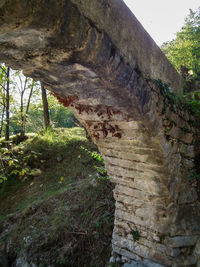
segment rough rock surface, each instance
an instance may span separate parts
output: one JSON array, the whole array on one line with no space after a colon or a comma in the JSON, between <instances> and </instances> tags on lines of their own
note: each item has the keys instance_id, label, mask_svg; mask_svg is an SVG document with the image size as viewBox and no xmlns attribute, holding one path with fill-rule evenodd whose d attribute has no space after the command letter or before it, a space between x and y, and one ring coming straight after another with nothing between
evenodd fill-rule
<instances>
[{"instance_id":1,"label":"rough rock surface","mask_svg":"<svg viewBox=\"0 0 200 267\"><path fill-rule=\"evenodd\" d=\"M120 258L122 262L130 262L146 266L193 266L200 261L199 257L200 217L200 206L196 181L188 179L190 172L194 170L198 154L196 118L179 105L170 102L167 96L163 94L161 88L149 78L161 79L165 82L170 82L174 90L180 90L181 79L153 41L135 18L128 10L122 1L116 0L52 0L48 1L42 0L11 0L0 2L0 59L13 68L23 69L25 74L41 81L62 103L73 111L76 116L85 127L104 157L106 166L111 179L116 185L114 192L116 202L115 223L112 244L114 258Z\"/></svg>"}]
</instances>

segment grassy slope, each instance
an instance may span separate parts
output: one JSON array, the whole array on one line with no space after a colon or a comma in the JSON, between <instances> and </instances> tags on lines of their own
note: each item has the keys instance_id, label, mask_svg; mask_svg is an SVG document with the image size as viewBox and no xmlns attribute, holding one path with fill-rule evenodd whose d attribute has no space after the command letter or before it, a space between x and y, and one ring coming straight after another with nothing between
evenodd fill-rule
<instances>
[{"instance_id":1,"label":"grassy slope","mask_svg":"<svg viewBox=\"0 0 200 267\"><path fill-rule=\"evenodd\" d=\"M97 151L97 148L92 144L88 142L83 133L82 129L76 128L69 130L62 130L55 132L50 131L45 134L34 137L12 148L12 155L19 160L20 164L32 169L41 169L32 176L26 175L16 176L9 177L8 181L0 188L0 250L5 254L3 250L6 244L7 253L6 254L9 265L18 257L25 255L29 263L32 262L39 266L105 266L109 259L111 247L111 237L113 225L113 221L114 201L112 195L112 191L113 187L105 175L98 174L98 167L102 168L102 163L94 159L88 151ZM2 266L1 260L4 257L0 257L0 266Z\"/></svg>"}]
</instances>

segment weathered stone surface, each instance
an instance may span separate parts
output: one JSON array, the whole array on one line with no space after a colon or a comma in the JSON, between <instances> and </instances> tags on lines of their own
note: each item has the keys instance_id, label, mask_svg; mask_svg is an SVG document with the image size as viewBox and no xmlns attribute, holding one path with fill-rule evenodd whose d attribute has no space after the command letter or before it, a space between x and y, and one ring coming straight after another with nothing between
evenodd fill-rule
<instances>
[{"instance_id":1,"label":"weathered stone surface","mask_svg":"<svg viewBox=\"0 0 200 267\"><path fill-rule=\"evenodd\" d=\"M161 79L165 82L170 82L174 90L179 90L181 83L181 79L162 53L121 0L58 0L44 1L13 0L0 2L0 60L17 69L23 69L25 74L43 82L46 88L52 91L59 101L71 110L87 130L98 147L105 160L105 165L111 179L116 185L114 192L114 196L116 200L115 223L113 234L113 258L120 258L125 262L131 260L146 266L185 266L194 264L200 261L197 245L195 251L196 259L193 254L193 248L200 235L200 207L197 189L187 179L190 171L196 170L196 159L199 153L194 144L198 135L198 127L194 126L195 118L186 111L176 106L177 113L166 107L166 98L151 78Z\"/></svg>"},{"instance_id":2,"label":"weathered stone surface","mask_svg":"<svg viewBox=\"0 0 200 267\"><path fill-rule=\"evenodd\" d=\"M169 237L165 239L165 244L167 244L171 246L176 248L179 247L183 247L194 246L196 244L198 237L196 236L175 236L177 237L169 238Z\"/></svg>"},{"instance_id":3,"label":"weathered stone surface","mask_svg":"<svg viewBox=\"0 0 200 267\"><path fill-rule=\"evenodd\" d=\"M130 12L123 2L119 0L110 0L106 2L102 0L94 1L86 0L82 1L78 0L72 0L72 2L76 4L82 10L84 14L97 24L100 29L106 29L108 35L112 37L112 39L115 44L122 52L122 54L127 56L129 61L140 69L144 73L150 77L153 77L157 79L161 79L166 82L170 80L175 88L180 88L181 84L180 76L178 78L174 71L171 67L169 63L163 55L160 50L151 38L143 28L134 15L130 13ZM120 26L119 28L114 26L117 20ZM129 43L133 44L130 46L127 44Z\"/></svg>"},{"instance_id":4,"label":"weathered stone surface","mask_svg":"<svg viewBox=\"0 0 200 267\"><path fill-rule=\"evenodd\" d=\"M194 145L188 146L184 144L182 144L182 146L180 148L180 152L184 154L185 157L190 158L194 158L195 156L195 149Z\"/></svg>"},{"instance_id":5,"label":"weathered stone surface","mask_svg":"<svg viewBox=\"0 0 200 267\"><path fill-rule=\"evenodd\" d=\"M193 137L193 133L191 132L187 133L189 132L185 132L181 129L176 127L174 127L170 130L169 134L171 137L182 141L184 143L188 144L192 144L194 139Z\"/></svg>"},{"instance_id":6,"label":"weathered stone surface","mask_svg":"<svg viewBox=\"0 0 200 267\"><path fill-rule=\"evenodd\" d=\"M195 248L194 253L197 263L197 267L199 267L200 265L200 238L199 238L196 244Z\"/></svg>"},{"instance_id":7,"label":"weathered stone surface","mask_svg":"<svg viewBox=\"0 0 200 267\"><path fill-rule=\"evenodd\" d=\"M136 263L127 263L122 266L124 267L145 267L147 266L142 263L134 262Z\"/></svg>"},{"instance_id":8,"label":"weathered stone surface","mask_svg":"<svg viewBox=\"0 0 200 267\"><path fill-rule=\"evenodd\" d=\"M144 260L144 264L149 267L164 267L164 265L158 264L154 262L152 262L148 260Z\"/></svg>"},{"instance_id":9,"label":"weathered stone surface","mask_svg":"<svg viewBox=\"0 0 200 267\"><path fill-rule=\"evenodd\" d=\"M179 197L179 204L193 203L197 201L198 200L198 196L196 190L193 188L189 188L189 189L185 187L186 188L182 188L186 190L182 191L181 189Z\"/></svg>"}]
</instances>

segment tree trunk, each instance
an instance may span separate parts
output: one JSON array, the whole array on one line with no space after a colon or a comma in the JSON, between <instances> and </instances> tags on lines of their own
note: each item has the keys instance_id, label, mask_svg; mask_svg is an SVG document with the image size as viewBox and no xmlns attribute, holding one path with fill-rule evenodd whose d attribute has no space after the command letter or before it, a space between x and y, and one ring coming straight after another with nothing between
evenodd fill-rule
<instances>
[{"instance_id":1,"label":"tree trunk","mask_svg":"<svg viewBox=\"0 0 200 267\"><path fill-rule=\"evenodd\" d=\"M44 124L46 130L50 125L49 111L47 98L46 91L46 90L43 85L41 86L42 94L43 108L44 120Z\"/></svg>"},{"instance_id":2,"label":"tree trunk","mask_svg":"<svg viewBox=\"0 0 200 267\"><path fill-rule=\"evenodd\" d=\"M2 136L4 122L4 118L6 106L5 99L6 95L5 97L5 92L4 90L3 99L3 103L2 101L3 107L1 118L0 134L0 139Z\"/></svg>"},{"instance_id":3,"label":"tree trunk","mask_svg":"<svg viewBox=\"0 0 200 267\"><path fill-rule=\"evenodd\" d=\"M23 101L23 93L22 91L21 98L21 105L20 109L21 117L21 130L20 135L21 139L23 139L25 135L25 129L24 114L24 108L23 104L24 106Z\"/></svg>"},{"instance_id":4,"label":"tree trunk","mask_svg":"<svg viewBox=\"0 0 200 267\"><path fill-rule=\"evenodd\" d=\"M26 111L26 117L27 115L28 114L30 105L31 99L33 92L34 84L34 80L32 80L31 88L30 91L27 104Z\"/></svg>"},{"instance_id":5,"label":"tree trunk","mask_svg":"<svg viewBox=\"0 0 200 267\"><path fill-rule=\"evenodd\" d=\"M3 128L4 124L4 120L5 110L5 104L4 104L2 113L1 120L0 133L0 139L2 136Z\"/></svg>"},{"instance_id":6,"label":"tree trunk","mask_svg":"<svg viewBox=\"0 0 200 267\"><path fill-rule=\"evenodd\" d=\"M24 115L24 111L23 104L24 106L23 99L23 94L22 97L22 101L21 103L22 107L21 111L22 115L22 123L21 134L20 134L22 141L25 137L26 129L26 123L29 110L31 99L33 92L34 84L34 80L32 80L32 83L29 95L26 109L25 113ZM26 88L27 78L26 78L24 90L23 92L25 92Z\"/></svg>"},{"instance_id":7,"label":"tree trunk","mask_svg":"<svg viewBox=\"0 0 200 267\"><path fill-rule=\"evenodd\" d=\"M21 117L21 128L20 137L22 141L25 137L25 128L26 118L26 114L24 114L24 95L26 88L27 80L27 76L25 80L23 87L22 85L22 81L20 77L20 79L22 91L21 94L21 105L20 109Z\"/></svg>"},{"instance_id":8,"label":"tree trunk","mask_svg":"<svg viewBox=\"0 0 200 267\"><path fill-rule=\"evenodd\" d=\"M10 76L10 69L8 66L7 71L7 76L6 91L6 125L5 140L8 141L9 141L10 131L9 132L10 124L10 100L9 102L10 98L10 84L9 80Z\"/></svg>"}]
</instances>

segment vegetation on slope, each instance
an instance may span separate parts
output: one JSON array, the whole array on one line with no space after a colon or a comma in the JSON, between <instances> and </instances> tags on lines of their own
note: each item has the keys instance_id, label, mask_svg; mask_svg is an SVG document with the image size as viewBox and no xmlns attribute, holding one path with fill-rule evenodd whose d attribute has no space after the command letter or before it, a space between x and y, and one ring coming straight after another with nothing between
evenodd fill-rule
<instances>
[{"instance_id":1,"label":"vegetation on slope","mask_svg":"<svg viewBox=\"0 0 200 267\"><path fill-rule=\"evenodd\" d=\"M8 156L5 149L1 149L1 156L4 160L4 172L7 176L7 181L3 182L0 188L0 252L0 266L16 266L16 259L23 264L27 263L39 266L105 266L108 261L111 250L111 239L113 224L114 201L112 195L113 187L105 171L102 158L98 153L97 148L86 139L83 129L78 128L60 129L56 131L49 130L33 137L18 145L13 145L9 154L9 161L4 159ZM23 169L29 170L23 173Z\"/></svg>"},{"instance_id":2,"label":"vegetation on slope","mask_svg":"<svg viewBox=\"0 0 200 267\"><path fill-rule=\"evenodd\" d=\"M200 7L195 11L191 10L187 17L185 18L185 22L181 30L176 34L176 38L169 42L164 43L161 47L162 50L170 61L181 75L185 81L183 88L184 97L189 105L191 106L193 111L199 113L200 107Z\"/></svg>"}]
</instances>

